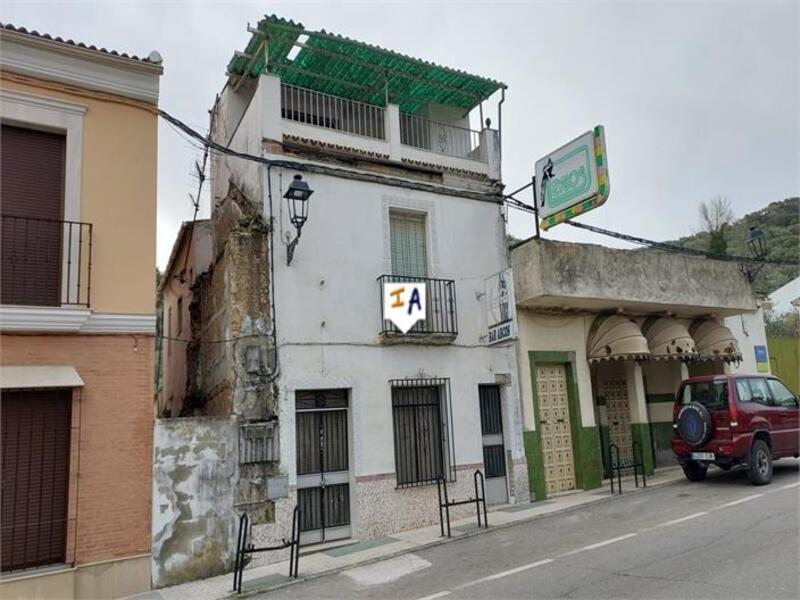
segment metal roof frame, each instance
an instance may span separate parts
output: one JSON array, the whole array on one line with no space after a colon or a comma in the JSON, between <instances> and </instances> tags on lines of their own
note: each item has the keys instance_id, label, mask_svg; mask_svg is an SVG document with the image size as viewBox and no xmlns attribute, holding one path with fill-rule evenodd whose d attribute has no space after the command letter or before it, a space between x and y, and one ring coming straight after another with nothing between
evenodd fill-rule
<instances>
[{"instance_id":1,"label":"metal roof frame","mask_svg":"<svg viewBox=\"0 0 800 600\"><path fill-rule=\"evenodd\" d=\"M398 102L404 112L417 113L427 103L434 102L460 108L466 112L479 105L499 89L504 91L507 86L501 82L412 57L384 48L326 32L306 29L302 24L270 15L261 20L256 28L247 27L252 36L244 53L236 52L228 65L228 74L236 86L246 77L255 77L264 72L276 73L291 84L376 105L382 105L389 101ZM302 49L293 59L287 58L293 47ZM300 36L307 36L306 40L300 41Z\"/></svg>"}]
</instances>

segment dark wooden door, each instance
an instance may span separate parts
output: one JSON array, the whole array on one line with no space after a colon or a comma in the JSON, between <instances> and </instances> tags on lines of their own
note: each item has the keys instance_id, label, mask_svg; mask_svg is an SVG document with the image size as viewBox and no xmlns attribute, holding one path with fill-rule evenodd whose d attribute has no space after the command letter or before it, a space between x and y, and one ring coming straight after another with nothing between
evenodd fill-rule
<instances>
[{"instance_id":1,"label":"dark wooden door","mask_svg":"<svg viewBox=\"0 0 800 600\"><path fill-rule=\"evenodd\" d=\"M3 392L0 407L2 442L2 470L0 538L2 572L10 571L65 562L66 549L69 459L70 449L71 389L55 390L11 390Z\"/></svg>"},{"instance_id":2,"label":"dark wooden door","mask_svg":"<svg viewBox=\"0 0 800 600\"><path fill-rule=\"evenodd\" d=\"M63 213L64 201L64 176L66 137L62 134L39 131L3 124L0 139L0 211L2 215L2 243L0 247L2 304L57 306L61 301L62 247L64 235Z\"/></svg>"}]
</instances>

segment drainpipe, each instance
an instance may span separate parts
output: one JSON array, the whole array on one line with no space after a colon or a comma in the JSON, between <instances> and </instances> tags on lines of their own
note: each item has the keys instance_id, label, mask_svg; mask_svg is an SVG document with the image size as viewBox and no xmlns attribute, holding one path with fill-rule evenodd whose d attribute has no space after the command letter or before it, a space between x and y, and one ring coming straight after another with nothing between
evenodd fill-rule
<instances>
[{"instance_id":1,"label":"drainpipe","mask_svg":"<svg viewBox=\"0 0 800 600\"><path fill-rule=\"evenodd\" d=\"M498 105L498 133L500 145L499 153L501 160L501 166L502 164L502 105L505 100L505 87L501 87L501 99Z\"/></svg>"}]
</instances>

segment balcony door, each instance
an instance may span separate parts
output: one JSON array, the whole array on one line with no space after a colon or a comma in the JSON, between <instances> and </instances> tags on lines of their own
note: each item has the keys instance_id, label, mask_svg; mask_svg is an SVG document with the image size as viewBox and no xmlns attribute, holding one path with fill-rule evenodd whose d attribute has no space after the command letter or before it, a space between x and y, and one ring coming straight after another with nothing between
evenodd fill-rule
<instances>
[{"instance_id":1,"label":"balcony door","mask_svg":"<svg viewBox=\"0 0 800 600\"><path fill-rule=\"evenodd\" d=\"M64 188L64 177L66 138L64 134L46 132L3 124L0 151L0 188L2 223L2 242L0 246L1 304L47 306L58 306L61 302Z\"/></svg>"}]
</instances>

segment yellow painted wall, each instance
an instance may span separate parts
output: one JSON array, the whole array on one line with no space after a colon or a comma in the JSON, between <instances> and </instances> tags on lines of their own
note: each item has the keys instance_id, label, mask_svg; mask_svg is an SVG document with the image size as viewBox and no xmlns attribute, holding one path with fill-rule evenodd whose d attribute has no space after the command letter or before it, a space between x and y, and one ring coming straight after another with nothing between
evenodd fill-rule
<instances>
[{"instance_id":1,"label":"yellow painted wall","mask_svg":"<svg viewBox=\"0 0 800 600\"><path fill-rule=\"evenodd\" d=\"M4 76L1 83L4 88L79 104L86 107L83 125L83 156L81 172L81 221L93 224L92 273L91 278L91 308L99 313L154 314L155 308L157 154L157 114L143 108L12 81Z\"/></svg>"},{"instance_id":2,"label":"yellow painted wall","mask_svg":"<svg viewBox=\"0 0 800 600\"><path fill-rule=\"evenodd\" d=\"M528 351L546 351L575 352L577 387L581 410L582 424L585 427L595 426L593 405L592 384L586 352L586 337L593 318L585 316L551 316L518 309L517 315L519 340L517 345L520 387L523 411L523 427L526 432L537 429L534 420L532 399L533 395Z\"/></svg>"},{"instance_id":3,"label":"yellow painted wall","mask_svg":"<svg viewBox=\"0 0 800 600\"><path fill-rule=\"evenodd\" d=\"M772 373L778 377L796 394L800 394L800 341L796 338L769 338L768 343L769 357Z\"/></svg>"}]
</instances>

